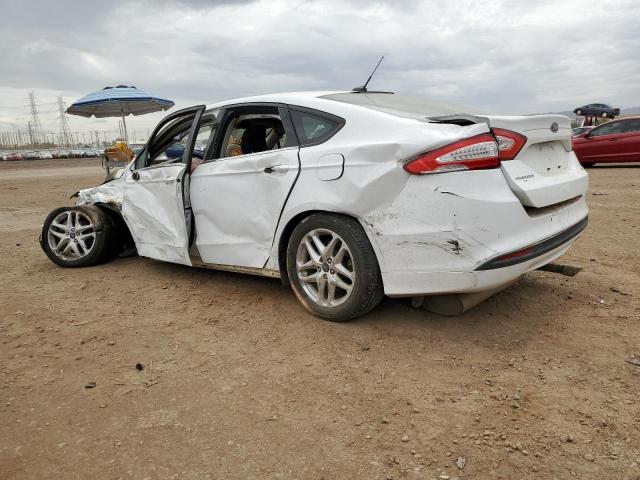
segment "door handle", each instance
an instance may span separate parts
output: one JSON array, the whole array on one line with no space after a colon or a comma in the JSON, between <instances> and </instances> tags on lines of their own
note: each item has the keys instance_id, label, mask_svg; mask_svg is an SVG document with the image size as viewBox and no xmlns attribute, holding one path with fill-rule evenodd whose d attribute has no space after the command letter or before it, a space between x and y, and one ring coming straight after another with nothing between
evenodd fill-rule
<instances>
[{"instance_id":1,"label":"door handle","mask_svg":"<svg viewBox=\"0 0 640 480\"><path fill-rule=\"evenodd\" d=\"M140 177L138 172L137 171L133 171L131 176L134 181L138 181Z\"/></svg>"},{"instance_id":2,"label":"door handle","mask_svg":"<svg viewBox=\"0 0 640 480\"><path fill-rule=\"evenodd\" d=\"M276 166L266 167L264 170L265 173L285 173L289 170L289 166L287 165L274 165Z\"/></svg>"}]
</instances>

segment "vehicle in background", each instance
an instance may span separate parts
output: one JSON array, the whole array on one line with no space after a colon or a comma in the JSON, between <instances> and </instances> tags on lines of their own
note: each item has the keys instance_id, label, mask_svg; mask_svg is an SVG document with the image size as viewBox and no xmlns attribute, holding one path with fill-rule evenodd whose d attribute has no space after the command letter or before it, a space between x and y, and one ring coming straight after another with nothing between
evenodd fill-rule
<instances>
[{"instance_id":1,"label":"vehicle in background","mask_svg":"<svg viewBox=\"0 0 640 480\"><path fill-rule=\"evenodd\" d=\"M30 160L39 159L40 157L39 152L35 151L26 151L21 153L24 160Z\"/></svg>"},{"instance_id":2,"label":"vehicle in background","mask_svg":"<svg viewBox=\"0 0 640 480\"><path fill-rule=\"evenodd\" d=\"M617 117L620 113L620 108L614 108L608 105L599 103L594 103L592 104L588 104L577 108L573 111L576 115L581 116L585 116L612 117Z\"/></svg>"},{"instance_id":3,"label":"vehicle in background","mask_svg":"<svg viewBox=\"0 0 640 480\"><path fill-rule=\"evenodd\" d=\"M55 158L70 158L70 154L69 150L57 150L53 152Z\"/></svg>"},{"instance_id":4,"label":"vehicle in background","mask_svg":"<svg viewBox=\"0 0 640 480\"><path fill-rule=\"evenodd\" d=\"M593 126L585 126L581 127L577 127L572 129L572 136L574 137L582 135L594 128Z\"/></svg>"},{"instance_id":5,"label":"vehicle in background","mask_svg":"<svg viewBox=\"0 0 640 480\"><path fill-rule=\"evenodd\" d=\"M181 158L185 150L185 147L182 143L176 142L163 151L167 159L174 159ZM193 150L193 156L200 158L204 158L204 147L196 145Z\"/></svg>"},{"instance_id":6,"label":"vehicle in background","mask_svg":"<svg viewBox=\"0 0 640 480\"><path fill-rule=\"evenodd\" d=\"M640 117L629 117L610 121L592 129L584 134L573 138L573 147L578 159L584 166L589 167L597 163L634 162L640 162Z\"/></svg>"},{"instance_id":7,"label":"vehicle in background","mask_svg":"<svg viewBox=\"0 0 640 480\"><path fill-rule=\"evenodd\" d=\"M4 156L4 160L9 161L15 161L22 160L24 159L22 154L20 153L10 153Z\"/></svg>"},{"instance_id":8,"label":"vehicle in background","mask_svg":"<svg viewBox=\"0 0 640 480\"><path fill-rule=\"evenodd\" d=\"M335 321L347 320L369 312L386 296L420 298L432 309L439 309L436 298L455 296L468 307L471 296L476 302L509 285L525 273L548 264L566 252L587 225L586 192L589 178L572 151L570 119L561 115L497 116L402 95L358 90L353 92L311 92L265 95L187 108L170 114L159 123L142 152L100 186L78 191L76 206L54 209L44 222L40 241L45 254L60 267L92 266L135 244L138 255L174 263L277 277L292 288L303 306L319 317ZM172 148L177 143L182 144L182 156L167 158ZM198 145L206 145L201 157L191 154Z\"/></svg>"}]
</instances>

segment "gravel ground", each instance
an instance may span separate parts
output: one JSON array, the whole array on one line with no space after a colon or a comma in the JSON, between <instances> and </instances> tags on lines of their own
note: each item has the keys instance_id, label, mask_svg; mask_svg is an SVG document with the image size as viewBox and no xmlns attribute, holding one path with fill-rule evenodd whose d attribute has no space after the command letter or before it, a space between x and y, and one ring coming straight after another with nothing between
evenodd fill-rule
<instances>
[{"instance_id":1,"label":"gravel ground","mask_svg":"<svg viewBox=\"0 0 640 480\"><path fill-rule=\"evenodd\" d=\"M640 167L593 167L589 197L592 219L587 231L561 261L585 268L573 279L537 271L458 318L449 318L410 308L404 303L388 300L366 317L342 325L312 318L277 280L189 268L133 257L86 269L59 269L44 256L37 242L40 223L53 207L71 203L68 196L79 188L97 184L104 177L97 160L0 162L0 478L5 479L237 479L455 479L640 479L640 367L625 361L640 355Z\"/></svg>"}]
</instances>

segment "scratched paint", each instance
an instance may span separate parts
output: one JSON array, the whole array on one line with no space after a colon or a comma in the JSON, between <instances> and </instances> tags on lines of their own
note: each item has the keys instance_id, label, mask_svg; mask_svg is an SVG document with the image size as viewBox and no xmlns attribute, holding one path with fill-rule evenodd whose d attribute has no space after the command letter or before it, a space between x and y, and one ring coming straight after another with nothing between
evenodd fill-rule
<instances>
[{"instance_id":1,"label":"scratched paint","mask_svg":"<svg viewBox=\"0 0 640 480\"><path fill-rule=\"evenodd\" d=\"M485 290L508 282L565 252L567 244L535 260L497 271L475 272L475 268L488 258L534 243L578 222L588 213L584 197L588 180L571 149L569 119L551 115L520 117L489 116L475 124L464 126L398 116L319 98L319 94L280 94L233 101L278 102L326 111L346 119L345 126L328 141L315 146L255 154L201 165L191 178L190 202L195 214L195 250L206 263L241 268L277 270L280 239L288 224L300 214L317 210L352 216L360 221L377 257L386 294L394 296ZM132 165L119 178L105 185L79 191L77 204L110 204L120 209L141 254L170 262L189 264L189 234L183 217L182 190L175 185L182 172L176 164L149 174L148 183L132 182ZM452 142L488 132L491 126L515 130L527 136L527 143L517 159L504 161L499 169L412 176L401 167L408 159ZM264 168L275 164L288 167L281 177L264 174ZM556 133L548 129L551 121L561 126Z\"/></svg>"}]
</instances>

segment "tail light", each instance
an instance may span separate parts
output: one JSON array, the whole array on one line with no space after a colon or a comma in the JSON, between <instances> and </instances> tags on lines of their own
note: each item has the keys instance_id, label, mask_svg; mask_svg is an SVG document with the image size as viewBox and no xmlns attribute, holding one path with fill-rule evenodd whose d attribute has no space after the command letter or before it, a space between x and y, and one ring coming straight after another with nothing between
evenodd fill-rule
<instances>
[{"instance_id":1,"label":"tail light","mask_svg":"<svg viewBox=\"0 0 640 480\"><path fill-rule=\"evenodd\" d=\"M493 168L498 167L500 163L498 143L492 134L483 134L454 142L438 149L425 153L409 161L404 165L404 169L411 174L441 173L454 171Z\"/></svg>"},{"instance_id":2,"label":"tail light","mask_svg":"<svg viewBox=\"0 0 640 480\"><path fill-rule=\"evenodd\" d=\"M527 141L526 137L518 133L503 129L493 128L492 131L498 143L499 155L500 160L510 160L515 158Z\"/></svg>"}]
</instances>

